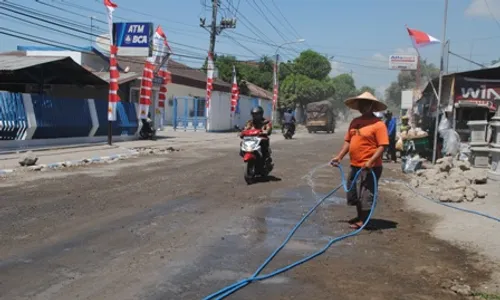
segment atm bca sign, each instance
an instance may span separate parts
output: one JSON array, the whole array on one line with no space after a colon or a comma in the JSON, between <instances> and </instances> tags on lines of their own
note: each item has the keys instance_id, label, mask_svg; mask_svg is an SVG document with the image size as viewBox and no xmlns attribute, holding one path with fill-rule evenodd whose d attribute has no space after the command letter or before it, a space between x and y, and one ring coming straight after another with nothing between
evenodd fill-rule
<instances>
[{"instance_id":1,"label":"atm bca sign","mask_svg":"<svg viewBox=\"0 0 500 300\"><path fill-rule=\"evenodd\" d=\"M118 48L118 54L128 56L151 56L152 48L153 24L144 22L140 23L113 23L113 35L114 43Z\"/></svg>"},{"instance_id":2,"label":"atm bca sign","mask_svg":"<svg viewBox=\"0 0 500 300\"><path fill-rule=\"evenodd\" d=\"M402 55L396 54L398 55L391 55L389 58L389 68L395 70L416 70L418 65L418 56L414 55Z\"/></svg>"}]
</instances>

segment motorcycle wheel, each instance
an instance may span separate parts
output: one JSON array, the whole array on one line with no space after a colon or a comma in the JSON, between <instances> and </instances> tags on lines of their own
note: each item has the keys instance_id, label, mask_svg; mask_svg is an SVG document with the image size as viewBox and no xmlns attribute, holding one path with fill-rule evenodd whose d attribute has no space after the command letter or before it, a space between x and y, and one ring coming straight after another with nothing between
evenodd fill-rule
<instances>
[{"instance_id":1,"label":"motorcycle wheel","mask_svg":"<svg viewBox=\"0 0 500 300\"><path fill-rule=\"evenodd\" d=\"M250 161L244 164L244 178L247 184L251 184L254 182L255 174L255 166L254 161Z\"/></svg>"},{"instance_id":2,"label":"motorcycle wheel","mask_svg":"<svg viewBox=\"0 0 500 300\"><path fill-rule=\"evenodd\" d=\"M141 130L139 133L140 137L143 139L147 139L148 137L147 133Z\"/></svg>"}]
</instances>

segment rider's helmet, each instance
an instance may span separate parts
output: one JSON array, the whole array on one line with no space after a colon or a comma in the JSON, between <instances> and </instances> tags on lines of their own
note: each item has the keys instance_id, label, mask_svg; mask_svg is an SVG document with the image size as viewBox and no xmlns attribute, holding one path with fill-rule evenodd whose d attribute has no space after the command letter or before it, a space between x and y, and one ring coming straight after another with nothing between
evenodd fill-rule
<instances>
[{"instance_id":1,"label":"rider's helmet","mask_svg":"<svg viewBox=\"0 0 500 300\"><path fill-rule=\"evenodd\" d=\"M287 111L288 113L292 114L293 113L293 109L292 108L288 108Z\"/></svg>"},{"instance_id":2,"label":"rider's helmet","mask_svg":"<svg viewBox=\"0 0 500 300\"><path fill-rule=\"evenodd\" d=\"M251 111L252 118L254 121L261 120L263 118L264 112L263 108L260 106L256 106L258 107L254 107Z\"/></svg>"}]
</instances>

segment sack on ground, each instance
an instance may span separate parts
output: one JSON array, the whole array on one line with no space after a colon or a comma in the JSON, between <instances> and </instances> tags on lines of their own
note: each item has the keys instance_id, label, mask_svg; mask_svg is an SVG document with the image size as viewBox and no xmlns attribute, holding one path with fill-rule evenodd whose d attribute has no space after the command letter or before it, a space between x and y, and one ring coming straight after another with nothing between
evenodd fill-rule
<instances>
[{"instance_id":1,"label":"sack on ground","mask_svg":"<svg viewBox=\"0 0 500 300\"><path fill-rule=\"evenodd\" d=\"M419 155L413 155L415 156L408 155L403 157L402 158L402 171L405 173L413 173L422 168L422 161Z\"/></svg>"},{"instance_id":2,"label":"sack on ground","mask_svg":"<svg viewBox=\"0 0 500 300\"><path fill-rule=\"evenodd\" d=\"M401 136L396 143L395 147L397 151L403 151L404 147L403 149L404 145L403 147L404 144L403 143L403 139Z\"/></svg>"}]
</instances>

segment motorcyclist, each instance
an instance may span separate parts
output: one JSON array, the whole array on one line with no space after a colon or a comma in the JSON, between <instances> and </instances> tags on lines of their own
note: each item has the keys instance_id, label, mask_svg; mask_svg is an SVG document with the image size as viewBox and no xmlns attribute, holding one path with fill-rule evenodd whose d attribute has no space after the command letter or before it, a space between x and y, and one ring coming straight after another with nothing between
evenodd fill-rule
<instances>
[{"instance_id":1,"label":"motorcyclist","mask_svg":"<svg viewBox=\"0 0 500 300\"><path fill-rule=\"evenodd\" d=\"M284 132L284 129L286 125L289 125L291 128L293 134L295 131L295 126L296 120L293 114L293 112L292 108L288 108L286 112L284 114L284 119L282 127L282 132Z\"/></svg>"},{"instance_id":2,"label":"motorcyclist","mask_svg":"<svg viewBox=\"0 0 500 300\"><path fill-rule=\"evenodd\" d=\"M251 112L252 119L248 121L245 126L244 130L257 129L262 130L266 137L262 139L260 144L262 151L263 157L271 163L272 159L269 154L269 149L270 145L269 138L272 132L272 127L270 121L264 118L264 111L262 107L259 106L252 109Z\"/></svg>"}]
</instances>

